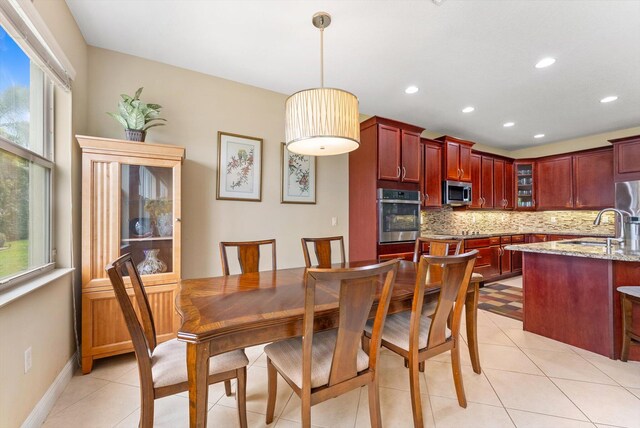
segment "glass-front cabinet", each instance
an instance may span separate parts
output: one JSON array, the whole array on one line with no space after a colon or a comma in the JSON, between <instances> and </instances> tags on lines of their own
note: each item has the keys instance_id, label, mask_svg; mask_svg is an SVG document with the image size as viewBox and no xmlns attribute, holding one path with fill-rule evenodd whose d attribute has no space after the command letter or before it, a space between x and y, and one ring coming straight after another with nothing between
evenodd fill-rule
<instances>
[{"instance_id":1,"label":"glass-front cabinet","mask_svg":"<svg viewBox=\"0 0 640 428\"><path fill-rule=\"evenodd\" d=\"M83 169L82 179L82 368L84 373L90 372L95 359L133 351L126 326L105 270L106 266L118 257L130 253L143 281L153 314L159 342L175 337L179 322L174 303L180 272L181 200L180 196L181 168L184 157L184 148L176 146L77 136L82 152Z\"/></svg>"},{"instance_id":2,"label":"glass-front cabinet","mask_svg":"<svg viewBox=\"0 0 640 428\"><path fill-rule=\"evenodd\" d=\"M534 162L519 161L515 162L516 198L516 210L535 210L536 205L535 196L535 179L534 181L535 166Z\"/></svg>"}]
</instances>

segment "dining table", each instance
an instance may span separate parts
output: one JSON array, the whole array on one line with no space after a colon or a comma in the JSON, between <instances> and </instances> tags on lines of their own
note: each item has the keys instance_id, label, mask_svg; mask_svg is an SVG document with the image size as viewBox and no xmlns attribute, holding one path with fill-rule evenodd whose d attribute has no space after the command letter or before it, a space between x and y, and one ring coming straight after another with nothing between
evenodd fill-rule
<instances>
[{"instance_id":1,"label":"dining table","mask_svg":"<svg viewBox=\"0 0 640 428\"><path fill-rule=\"evenodd\" d=\"M190 427L207 427L207 407L209 358L214 355L302 335L305 291L305 267L283 269L197 279L180 280L175 303L182 320L177 336L178 340L186 342L187 350L186 362L188 375ZM339 294L339 282L321 282L316 284L314 330L319 331L337 327L339 314L338 302ZM388 313L390 314L411 310L417 272L417 263L400 259ZM470 357L474 372L481 373L477 339L477 308L479 288L482 277L473 275L465 299L465 323ZM437 300L440 287L439 275L431 275L425 290L425 305ZM336 264L332 267L341 268L358 267L377 263L377 261L360 261ZM378 291L369 316L374 318L384 278L380 276Z\"/></svg>"}]
</instances>

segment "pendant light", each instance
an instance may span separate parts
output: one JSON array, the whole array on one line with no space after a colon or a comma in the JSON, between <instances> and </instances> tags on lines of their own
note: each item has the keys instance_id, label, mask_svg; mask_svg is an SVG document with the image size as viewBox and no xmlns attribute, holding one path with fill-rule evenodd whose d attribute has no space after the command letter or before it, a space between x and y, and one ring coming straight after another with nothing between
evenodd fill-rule
<instances>
[{"instance_id":1,"label":"pendant light","mask_svg":"<svg viewBox=\"0 0 640 428\"><path fill-rule=\"evenodd\" d=\"M287 98L285 106L285 139L288 151L299 154L318 156L343 154L358 149L360 142L360 130L358 106L358 100L356 96L344 90L324 87L323 52L323 31L331 22L331 16L324 12L317 12L312 19L313 25L320 30L320 53L321 83L320 88L316 88L299 91Z\"/></svg>"}]
</instances>

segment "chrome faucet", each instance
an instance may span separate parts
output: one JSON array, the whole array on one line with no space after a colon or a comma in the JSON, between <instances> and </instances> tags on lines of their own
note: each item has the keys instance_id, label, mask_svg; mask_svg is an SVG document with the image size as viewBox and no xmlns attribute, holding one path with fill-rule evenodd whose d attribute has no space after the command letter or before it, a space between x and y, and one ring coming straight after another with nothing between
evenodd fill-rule
<instances>
[{"instance_id":1,"label":"chrome faucet","mask_svg":"<svg viewBox=\"0 0 640 428\"><path fill-rule=\"evenodd\" d=\"M629 212L622 210L614 208L607 208L600 210L596 217L593 224L598 225L600 224L602 215L606 212L612 212L616 213L619 217L620 221L620 235L613 238L607 238L607 249L610 250L613 241L623 244L625 239L624 226L624 217L625 215L630 217L631 215Z\"/></svg>"}]
</instances>

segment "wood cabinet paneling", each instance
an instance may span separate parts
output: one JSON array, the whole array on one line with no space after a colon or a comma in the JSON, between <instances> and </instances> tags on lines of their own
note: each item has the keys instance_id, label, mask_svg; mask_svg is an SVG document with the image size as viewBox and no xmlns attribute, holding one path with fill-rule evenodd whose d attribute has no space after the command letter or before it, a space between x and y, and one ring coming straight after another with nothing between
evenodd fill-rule
<instances>
[{"instance_id":1,"label":"wood cabinet paneling","mask_svg":"<svg viewBox=\"0 0 640 428\"><path fill-rule=\"evenodd\" d=\"M402 130L401 137L401 181L409 183L420 183L421 158L422 160L421 152L420 133L418 133Z\"/></svg>"},{"instance_id":2,"label":"wood cabinet paneling","mask_svg":"<svg viewBox=\"0 0 640 428\"><path fill-rule=\"evenodd\" d=\"M514 180L515 184L516 201L515 206L515 210L525 210L530 211L536 209L536 205L535 196L536 192L535 185L536 185L535 174L536 170L534 161L514 161L515 176Z\"/></svg>"},{"instance_id":3,"label":"wood cabinet paneling","mask_svg":"<svg viewBox=\"0 0 640 428\"><path fill-rule=\"evenodd\" d=\"M401 176L401 131L399 128L383 125L378 125L378 179L383 180L399 180Z\"/></svg>"},{"instance_id":4,"label":"wood cabinet paneling","mask_svg":"<svg viewBox=\"0 0 640 428\"><path fill-rule=\"evenodd\" d=\"M609 141L613 144L614 150L614 182L640 180L640 135L634 136L611 140Z\"/></svg>"},{"instance_id":5,"label":"wood cabinet paneling","mask_svg":"<svg viewBox=\"0 0 640 428\"><path fill-rule=\"evenodd\" d=\"M164 270L141 275L151 305L159 342L175 337L179 324L179 317L173 308L181 264L181 199L180 194L182 161L184 157L184 148L162 144L142 143L81 136L76 136L82 151L82 372L89 373L95 359L132 351L133 347L114 293L104 269L107 264L123 254L130 253L138 266L151 258L156 258L165 264Z\"/></svg>"},{"instance_id":6,"label":"wood cabinet paneling","mask_svg":"<svg viewBox=\"0 0 640 428\"><path fill-rule=\"evenodd\" d=\"M442 207L442 143L435 141L422 138L424 154L424 169L422 177L423 181L422 189L423 195L423 205L426 207Z\"/></svg>"},{"instance_id":7,"label":"wood cabinet paneling","mask_svg":"<svg viewBox=\"0 0 640 428\"><path fill-rule=\"evenodd\" d=\"M513 163L503 159L494 158L493 170L494 174L493 178L494 184L494 208L512 209L514 205L513 200L513 186L514 182L513 171Z\"/></svg>"},{"instance_id":8,"label":"wood cabinet paneling","mask_svg":"<svg viewBox=\"0 0 640 428\"><path fill-rule=\"evenodd\" d=\"M471 204L469 204L469 208L482 208L481 183L482 179L481 170L481 160L482 156L478 154L472 153L470 160L471 181L472 185L472 197Z\"/></svg>"},{"instance_id":9,"label":"wood cabinet paneling","mask_svg":"<svg viewBox=\"0 0 640 428\"><path fill-rule=\"evenodd\" d=\"M602 150L573 155L574 197L574 208L585 209L600 209L614 206L613 151L609 148Z\"/></svg>"},{"instance_id":10,"label":"wood cabinet paneling","mask_svg":"<svg viewBox=\"0 0 640 428\"><path fill-rule=\"evenodd\" d=\"M446 180L471 182L471 159L473 142L462 140L448 136L443 136L435 139L444 143L444 153L443 168Z\"/></svg>"},{"instance_id":11,"label":"wood cabinet paneling","mask_svg":"<svg viewBox=\"0 0 640 428\"><path fill-rule=\"evenodd\" d=\"M485 208L492 209L494 206L494 173L493 169L494 161L491 157L478 154L472 152L470 165L471 171L472 195L472 202L469 206L472 208Z\"/></svg>"},{"instance_id":12,"label":"wood cabinet paneling","mask_svg":"<svg viewBox=\"0 0 640 428\"><path fill-rule=\"evenodd\" d=\"M537 209L544 210L562 209L573 208L573 179L572 156L561 156L541 159L536 162L536 190L537 194L536 199Z\"/></svg>"},{"instance_id":13,"label":"wood cabinet paneling","mask_svg":"<svg viewBox=\"0 0 640 428\"><path fill-rule=\"evenodd\" d=\"M423 155L423 146L419 138L423 128L380 117L373 116L360 124L361 143L358 149L349 153L349 233L350 237L349 248L349 261L372 260L378 258L377 243L378 239L377 232L378 223L376 201L377 197L376 190L380 188L422 191L425 185L421 182L423 171L422 159ZM440 199L433 197L433 202Z\"/></svg>"},{"instance_id":14,"label":"wood cabinet paneling","mask_svg":"<svg viewBox=\"0 0 640 428\"><path fill-rule=\"evenodd\" d=\"M421 158L420 132L415 132L403 129L396 126L391 126L383 124L378 124L378 179L383 180L398 181L408 183L420 183Z\"/></svg>"}]
</instances>

